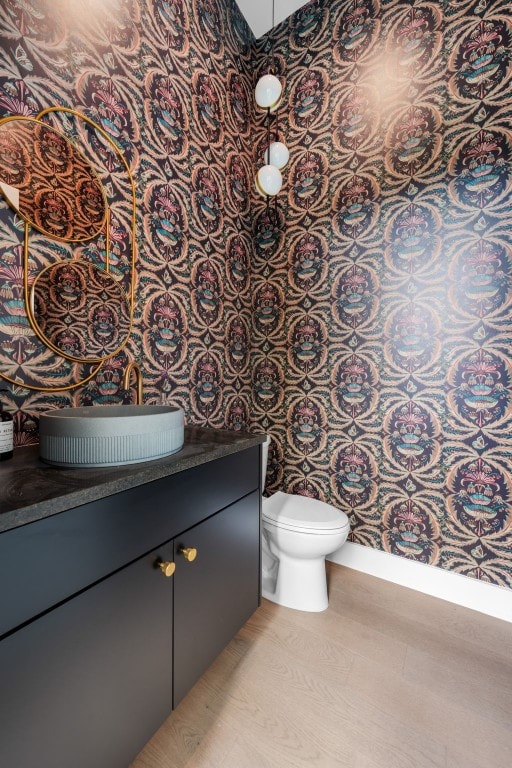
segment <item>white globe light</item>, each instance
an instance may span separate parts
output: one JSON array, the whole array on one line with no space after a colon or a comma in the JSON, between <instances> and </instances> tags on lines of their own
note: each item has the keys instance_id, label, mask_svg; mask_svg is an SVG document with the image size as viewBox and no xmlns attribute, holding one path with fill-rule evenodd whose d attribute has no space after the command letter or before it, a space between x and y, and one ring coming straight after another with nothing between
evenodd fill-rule
<instances>
[{"instance_id":1,"label":"white globe light","mask_svg":"<svg viewBox=\"0 0 512 768\"><path fill-rule=\"evenodd\" d=\"M256 85L255 92L255 96L256 102L260 108L269 109L272 113L278 106L281 98L282 86L278 78L270 74L266 74L259 79Z\"/></svg>"},{"instance_id":2,"label":"white globe light","mask_svg":"<svg viewBox=\"0 0 512 768\"><path fill-rule=\"evenodd\" d=\"M256 190L263 196L274 196L278 194L282 186L282 176L278 168L273 165L266 165L258 170L256 177Z\"/></svg>"},{"instance_id":3,"label":"white globe light","mask_svg":"<svg viewBox=\"0 0 512 768\"><path fill-rule=\"evenodd\" d=\"M265 158L268 163L280 169L284 168L288 162L289 158L289 152L286 146L281 142L272 142L267 150L265 154Z\"/></svg>"}]
</instances>

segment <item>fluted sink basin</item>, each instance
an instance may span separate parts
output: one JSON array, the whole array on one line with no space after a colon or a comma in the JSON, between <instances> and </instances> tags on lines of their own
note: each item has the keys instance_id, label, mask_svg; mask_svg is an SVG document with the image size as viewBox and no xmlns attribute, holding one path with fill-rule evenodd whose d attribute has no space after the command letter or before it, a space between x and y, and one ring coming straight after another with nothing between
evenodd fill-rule
<instances>
[{"instance_id":1,"label":"fluted sink basin","mask_svg":"<svg viewBox=\"0 0 512 768\"><path fill-rule=\"evenodd\" d=\"M132 464L164 457L181 450L184 439L184 418L182 408L156 405L120 405L116 406L96 406L58 409L45 412L40 417L40 457L44 462L61 467L96 467Z\"/></svg>"}]
</instances>

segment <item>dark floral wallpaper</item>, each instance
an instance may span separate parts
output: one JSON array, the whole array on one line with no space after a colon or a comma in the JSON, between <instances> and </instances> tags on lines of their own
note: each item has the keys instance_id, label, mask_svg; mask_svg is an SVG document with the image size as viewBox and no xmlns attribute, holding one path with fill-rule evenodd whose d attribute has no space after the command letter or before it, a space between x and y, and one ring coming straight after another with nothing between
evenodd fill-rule
<instances>
[{"instance_id":1,"label":"dark floral wallpaper","mask_svg":"<svg viewBox=\"0 0 512 768\"><path fill-rule=\"evenodd\" d=\"M271 42L258 40L258 64L264 69L272 46L276 65L286 82L286 106L279 116L279 129L292 154L280 200L281 227L269 225L262 202L255 211L255 262L253 290L253 336L256 347L253 384L256 421L276 438L267 490L281 489L324 499L345 510L351 519L353 541L503 586L512 586L511 425L511 236L512 64L510 4L504 0L442 0L438 2L391 0L337 0L308 4L276 29ZM255 156L264 144L264 126L259 122Z\"/></svg>"},{"instance_id":2,"label":"dark floral wallpaper","mask_svg":"<svg viewBox=\"0 0 512 768\"><path fill-rule=\"evenodd\" d=\"M267 487L323 498L348 512L355 542L506 587L512 585L511 426L511 273L512 21L507 0L319 0L304 7L255 44L233 0L75 0L4 0L0 8L0 113L33 116L53 103L75 108L98 123L127 160L135 183L137 259L134 326L128 348L99 369L54 357L31 331L23 307L22 222L0 201L0 370L27 384L58 387L83 376L91 379L76 390L52 394L11 385L3 400L15 415L17 445L37 442L37 413L59 405L120 402L134 396L122 389L122 373L129 357L142 364L146 402L175 401L184 407L188 422L269 431L274 437ZM111 207L109 233L111 271L129 293L131 282L130 185L115 150L66 114L58 124L93 156ZM278 226L253 191L253 167L261 164L265 143L264 116L253 111L252 90L256 79L273 61L286 86L278 127L291 152L278 207ZM104 267L106 234L75 246L30 234L30 281L45 267L72 255ZM101 334L111 321L101 310L92 333Z\"/></svg>"}]
</instances>

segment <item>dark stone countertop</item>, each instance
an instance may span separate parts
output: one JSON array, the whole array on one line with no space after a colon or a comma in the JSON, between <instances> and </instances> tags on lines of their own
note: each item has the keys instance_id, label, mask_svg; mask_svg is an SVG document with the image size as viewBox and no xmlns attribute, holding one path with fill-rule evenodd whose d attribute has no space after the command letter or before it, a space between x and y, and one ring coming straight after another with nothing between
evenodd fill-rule
<instances>
[{"instance_id":1,"label":"dark stone countertop","mask_svg":"<svg viewBox=\"0 0 512 768\"><path fill-rule=\"evenodd\" d=\"M15 449L13 459L0 463L0 533L64 511L185 470L208 462L261 444L266 437L262 434L252 434L191 426L185 428L185 440L183 448L178 452L162 459L118 467L61 469L47 465L39 460L39 446Z\"/></svg>"}]
</instances>

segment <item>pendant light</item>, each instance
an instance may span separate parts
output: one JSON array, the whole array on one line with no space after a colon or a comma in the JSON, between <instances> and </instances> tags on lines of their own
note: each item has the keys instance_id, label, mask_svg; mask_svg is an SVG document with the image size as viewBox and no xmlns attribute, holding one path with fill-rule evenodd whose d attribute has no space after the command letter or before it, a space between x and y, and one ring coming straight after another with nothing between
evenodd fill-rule
<instances>
[{"instance_id":1,"label":"pendant light","mask_svg":"<svg viewBox=\"0 0 512 768\"><path fill-rule=\"evenodd\" d=\"M282 86L278 78L274 75L269 73L259 78L255 90L255 99L258 106L264 109L269 109L271 113L276 111L280 103L282 92Z\"/></svg>"},{"instance_id":2,"label":"pendant light","mask_svg":"<svg viewBox=\"0 0 512 768\"><path fill-rule=\"evenodd\" d=\"M268 163L279 169L284 168L288 162L289 158L289 152L286 146L281 141L273 141L270 145L265 154L265 158Z\"/></svg>"},{"instance_id":3,"label":"pendant light","mask_svg":"<svg viewBox=\"0 0 512 768\"><path fill-rule=\"evenodd\" d=\"M275 65L274 44L272 40L270 63L271 71L259 78L255 90L255 98L257 106L266 110L267 144L264 156L266 163L256 174L256 188L259 194L266 197L268 209L269 198L277 196L282 186L282 176L281 171L286 165L289 159L289 152L284 143L279 140L278 127L278 109L281 102L282 92L282 84L272 70L276 69ZM275 25L275 0L272 0L272 32ZM274 141L271 140L271 120L275 118Z\"/></svg>"},{"instance_id":4,"label":"pendant light","mask_svg":"<svg viewBox=\"0 0 512 768\"><path fill-rule=\"evenodd\" d=\"M258 170L256 177L256 189L263 197L276 196L282 187L282 175L279 169L274 165L269 163Z\"/></svg>"}]
</instances>

